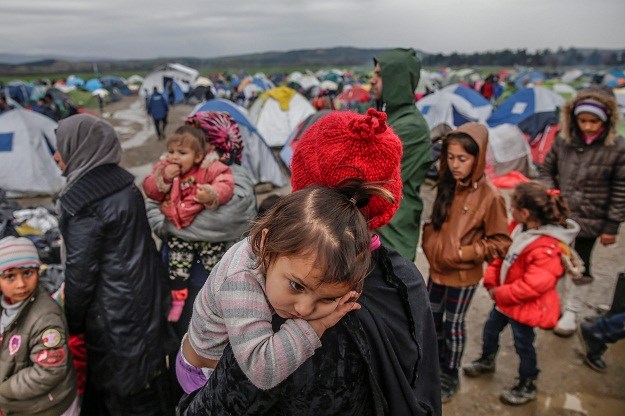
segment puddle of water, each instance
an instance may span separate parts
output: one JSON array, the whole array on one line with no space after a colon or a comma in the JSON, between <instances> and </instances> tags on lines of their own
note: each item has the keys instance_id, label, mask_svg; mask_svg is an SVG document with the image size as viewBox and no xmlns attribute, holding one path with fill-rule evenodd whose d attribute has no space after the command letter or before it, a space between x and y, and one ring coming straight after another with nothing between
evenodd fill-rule
<instances>
[{"instance_id":1,"label":"puddle of water","mask_svg":"<svg viewBox=\"0 0 625 416\"><path fill-rule=\"evenodd\" d=\"M561 395L549 396L539 394L537 401L540 414L550 415L583 416L623 416L625 413L625 401L612 398L595 396L585 393L565 393Z\"/></svg>"}]
</instances>

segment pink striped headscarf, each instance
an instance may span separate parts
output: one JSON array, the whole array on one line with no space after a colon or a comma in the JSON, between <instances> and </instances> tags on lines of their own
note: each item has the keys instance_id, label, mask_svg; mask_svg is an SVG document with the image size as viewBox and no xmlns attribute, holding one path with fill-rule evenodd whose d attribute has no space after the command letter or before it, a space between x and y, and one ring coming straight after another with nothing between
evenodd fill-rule
<instances>
[{"instance_id":1,"label":"pink striped headscarf","mask_svg":"<svg viewBox=\"0 0 625 416\"><path fill-rule=\"evenodd\" d=\"M227 164L235 163L240 165L243 144L238 126L235 120L227 112L203 111L195 114L186 119L186 123L194 126L204 131L206 142L214 147L221 156L221 161Z\"/></svg>"}]
</instances>

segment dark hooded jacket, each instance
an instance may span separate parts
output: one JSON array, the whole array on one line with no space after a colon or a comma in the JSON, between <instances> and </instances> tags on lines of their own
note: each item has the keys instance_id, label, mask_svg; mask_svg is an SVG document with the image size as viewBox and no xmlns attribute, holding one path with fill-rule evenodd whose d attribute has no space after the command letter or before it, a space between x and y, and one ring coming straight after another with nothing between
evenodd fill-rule
<instances>
[{"instance_id":1,"label":"dark hooded jacket","mask_svg":"<svg viewBox=\"0 0 625 416\"><path fill-rule=\"evenodd\" d=\"M430 265L430 276L434 282L448 286L459 287L477 284L483 275L483 263L504 257L512 241L509 236L505 200L484 174L488 136L488 129L477 123L468 123L453 131L467 134L478 144L479 152L474 168L469 179L464 182L457 181L454 195L447 218L439 230L435 230L431 222L425 223L422 247ZM448 170L447 155L442 153L440 159L440 176L443 177ZM459 252L461 248L462 258Z\"/></svg>"},{"instance_id":2,"label":"dark hooded jacket","mask_svg":"<svg viewBox=\"0 0 625 416\"><path fill-rule=\"evenodd\" d=\"M386 111L388 118L387 122L401 139L403 146L403 154L401 164L401 173L403 184L403 197L399 209L389 224L379 230L382 240L387 246L395 248L401 255L410 260L414 260L420 232L420 220L423 204L420 194L420 187L424 182L426 174L432 163L432 151L429 130L425 120L415 106L414 95L420 76L421 65L413 49L392 49L374 58L375 63L380 65L383 89L381 102L377 103L378 109Z\"/></svg>"},{"instance_id":3,"label":"dark hooded jacket","mask_svg":"<svg viewBox=\"0 0 625 416\"><path fill-rule=\"evenodd\" d=\"M414 265L403 258L395 251L381 247L373 253L373 269L365 280L363 292L359 300L362 309L346 316L334 327L325 332L322 338L322 347L287 379L275 388L265 391L256 388L246 377L236 362L232 350L228 347L206 386L182 403L182 414L186 416L199 415L341 415L441 415L440 388L436 336L424 280ZM273 326L279 329L280 321L277 317Z\"/></svg>"},{"instance_id":4,"label":"dark hooded jacket","mask_svg":"<svg viewBox=\"0 0 625 416\"><path fill-rule=\"evenodd\" d=\"M589 89L580 92L575 98L561 108L561 128L560 133L539 169L541 181L551 188L558 188L570 207L571 218L581 226L579 237L594 238L602 234L617 235L620 222L625 221L625 139L617 133L616 128L618 121L618 107L615 98L598 89ZM578 102L590 98L594 99L604 104L607 109L607 118L604 135L589 145L584 142L577 126L573 112Z\"/></svg>"}]
</instances>

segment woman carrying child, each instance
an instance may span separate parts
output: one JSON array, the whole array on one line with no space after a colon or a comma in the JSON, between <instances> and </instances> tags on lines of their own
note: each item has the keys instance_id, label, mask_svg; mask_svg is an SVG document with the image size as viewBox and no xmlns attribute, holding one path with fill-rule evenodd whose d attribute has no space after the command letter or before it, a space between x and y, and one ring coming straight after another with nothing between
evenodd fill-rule
<instances>
[{"instance_id":1,"label":"woman carrying child","mask_svg":"<svg viewBox=\"0 0 625 416\"><path fill-rule=\"evenodd\" d=\"M226 141L219 133L224 132L223 126L227 126L231 129L224 133L235 138L227 141L241 143L237 126L226 113L210 112L208 120L201 119L213 128L216 134L206 134L201 130L189 125L181 126L166 140L167 152L165 159L156 163L151 174L146 177L143 183L144 190L149 198L159 202L161 210L165 217L179 229L188 227L202 210L216 210L231 199L234 191L234 180L232 172L226 163L241 154L233 151L226 152L219 144ZM172 305L168 318L169 321L176 322L180 319L185 302L189 295L188 280L195 253L199 255L205 268L209 273L228 248L225 242L189 241L181 237L173 235L167 238L169 253L169 274L171 283Z\"/></svg>"},{"instance_id":2,"label":"woman carrying child","mask_svg":"<svg viewBox=\"0 0 625 416\"><path fill-rule=\"evenodd\" d=\"M495 371L495 360L499 345L499 335L509 323L513 333L515 349L520 359L518 384L502 393L501 400L505 403L513 405L524 404L536 399L536 387L534 383L539 373L534 344L535 337L534 328L551 329L556 325L560 314L560 304L556 284L565 271L561 259L561 255L570 255L569 245L573 243L580 227L573 220L567 220L569 212L566 203L560 198L558 190L550 190L535 181L518 185L515 189L511 199L511 213L513 221L510 225L512 243L504 260L498 259L489 265L485 273L484 284L495 304L484 327L482 357L463 368L465 376L475 377Z\"/></svg>"},{"instance_id":3,"label":"woman carrying child","mask_svg":"<svg viewBox=\"0 0 625 416\"><path fill-rule=\"evenodd\" d=\"M429 295L439 344L439 360L441 367L441 394L443 403L450 400L456 393L459 385L458 373L465 344L465 316L483 272L483 263L504 257L511 241L507 229L507 219L505 201L484 174L485 156L488 140L487 128L477 123L467 123L458 129L447 134L443 142L440 158L440 177L431 219L424 227L423 238L423 249L430 265Z\"/></svg>"}]
</instances>

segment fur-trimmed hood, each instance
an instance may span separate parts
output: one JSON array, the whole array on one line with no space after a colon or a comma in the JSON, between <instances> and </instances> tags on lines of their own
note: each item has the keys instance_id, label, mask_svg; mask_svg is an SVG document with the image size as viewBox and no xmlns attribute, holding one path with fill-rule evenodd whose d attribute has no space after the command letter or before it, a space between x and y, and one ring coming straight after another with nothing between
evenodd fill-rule
<instances>
[{"instance_id":1,"label":"fur-trimmed hood","mask_svg":"<svg viewBox=\"0 0 625 416\"><path fill-rule=\"evenodd\" d=\"M616 127L619 119L618 105L616 99L612 96L598 88L589 88L581 91L571 100L570 100L561 108L561 130L560 134L563 140L567 143L571 143L574 137L579 138L579 131L575 123L573 111L577 104L581 101L587 99L593 99L599 101L606 107L607 121L605 122L606 128L603 139L604 145L609 146L614 145L618 135Z\"/></svg>"}]
</instances>

